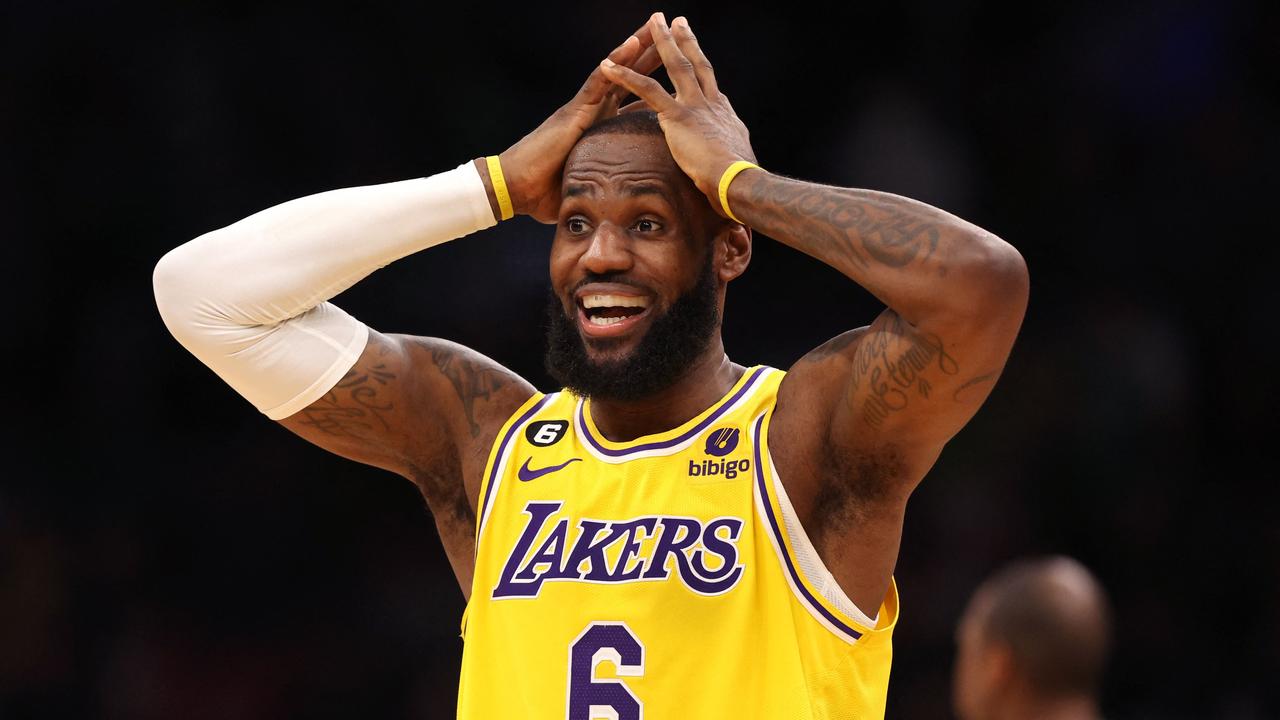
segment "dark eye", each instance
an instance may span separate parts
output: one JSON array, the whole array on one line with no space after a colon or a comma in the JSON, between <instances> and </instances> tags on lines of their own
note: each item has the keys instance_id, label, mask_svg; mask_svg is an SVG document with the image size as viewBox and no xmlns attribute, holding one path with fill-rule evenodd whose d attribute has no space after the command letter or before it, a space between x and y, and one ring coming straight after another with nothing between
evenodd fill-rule
<instances>
[{"instance_id":1,"label":"dark eye","mask_svg":"<svg viewBox=\"0 0 1280 720\"><path fill-rule=\"evenodd\" d=\"M581 234L586 231L586 223L581 217L574 217L567 220L565 224L566 229L572 234Z\"/></svg>"},{"instance_id":2,"label":"dark eye","mask_svg":"<svg viewBox=\"0 0 1280 720\"><path fill-rule=\"evenodd\" d=\"M637 221L633 227L640 232L648 233L657 231L660 227L655 221L647 219L642 219Z\"/></svg>"}]
</instances>

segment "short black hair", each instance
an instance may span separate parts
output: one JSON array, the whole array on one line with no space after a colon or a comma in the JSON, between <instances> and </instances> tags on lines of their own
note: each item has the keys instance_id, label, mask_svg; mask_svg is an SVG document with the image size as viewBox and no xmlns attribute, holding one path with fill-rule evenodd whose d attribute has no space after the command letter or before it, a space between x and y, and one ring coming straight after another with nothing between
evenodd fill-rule
<instances>
[{"instance_id":1,"label":"short black hair","mask_svg":"<svg viewBox=\"0 0 1280 720\"><path fill-rule=\"evenodd\" d=\"M984 584L982 590L990 597L983 628L984 636L1007 646L1013 652L1015 665L1035 690L1045 697L1097 696L1110 642L1110 612L1103 588L1085 567L1073 559L1059 556L1018 562L1003 569Z\"/></svg>"},{"instance_id":2,"label":"short black hair","mask_svg":"<svg viewBox=\"0 0 1280 720\"><path fill-rule=\"evenodd\" d=\"M578 142L595 136L606 135L633 135L663 138L665 144L665 136L655 111L648 109L631 111L601 120L585 130ZM733 222L720 216L712 207L709 201L698 204L702 211L701 223L708 236L712 236L726 225ZM693 182L677 168L677 172L696 197L702 197Z\"/></svg>"},{"instance_id":3,"label":"short black hair","mask_svg":"<svg viewBox=\"0 0 1280 720\"><path fill-rule=\"evenodd\" d=\"M662 136L663 132L655 112L651 110L637 110L610 117L596 123L583 132L582 139L598 135L611 134L626 134L656 136Z\"/></svg>"}]
</instances>

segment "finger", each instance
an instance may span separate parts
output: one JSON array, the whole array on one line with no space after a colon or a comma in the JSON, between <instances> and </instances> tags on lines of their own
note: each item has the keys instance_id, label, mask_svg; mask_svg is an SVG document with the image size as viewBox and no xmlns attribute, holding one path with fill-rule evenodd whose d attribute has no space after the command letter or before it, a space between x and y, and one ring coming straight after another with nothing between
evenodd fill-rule
<instances>
[{"instance_id":1,"label":"finger","mask_svg":"<svg viewBox=\"0 0 1280 720\"><path fill-rule=\"evenodd\" d=\"M648 48L652 47L654 43L651 29L650 29L648 20L643 25L634 32L633 36L637 38L643 48Z\"/></svg>"},{"instance_id":2,"label":"finger","mask_svg":"<svg viewBox=\"0 0 1280 720\"><path fill-rule=\"evenodd\" d=\"M609 59L617 63L631 67L641 73L648 75L661 66L661 59L657 50L653 45L653 39L650 23L647 21L618 47L608 55ZM599 101L604 96L599 94L603 90L599 86L602 76L597 69L588 78L580 93L586 93L585 101L592 104ZM603 91L620 103L629 92L608 84ZM628 47L634 40L638 47L638 53Z\"/></svg>"},{"instance_id":3,"label":"finger","mask_svg":"<svg viewBox=\"0 0 1280 720\"><path fill-rule=\"evenodd\" d=\"M635 60L627 65L637 72L644 75L649 75L662 65L662 60L656 47L652 45L648 45Z\"/></svg>"},{"instance_id":4,"label":"finger","mask_svg":"<svg viewBox=\"0 0 1280 720\"><path fill-rule=\"evenodd\" d=\"M588 77L584 84L580 89L574 101L586 104L594 104L601 101L611 86L607 78L598 66ZM634 35L629 37L608 55L608 59L613 62L625 65L631 64L640 53L641 41Z\"/></svg>"},{"instance_id":5,"label":"finger","mask_svg":"<svg viewBox=\"0 0 1280 720\"><path fill-rule=\"evenodd\" d=\"M661 66L661 59L655 47L650 46L645 48L638 58L629 63L623 63L642 75L648 75ZM624 87L616 85L611 85L605 96L611 98L619 104L631 94L629 90Z\"/></svg>"},{"instance_id":6,"label":"finger","mask_svg":"<svg viewBox=\"0 0 1280 720\"><path fill-rule=\"evenodd\" d=\"M602 117L610 117L617 113L617 108L623 105L624 101L631 97L631 92L626 88L619 85L611 84L609 89L606 93L604 103L614 109L612 112L606 111Z\"/></svg>"},{"instance_id":7,"label":"finger","mask_svg":"<svg viewBox=\"0 0 1280 720\"><path fill-rule=\"evenodd\" d=\"M600 66L606 77L612 82L627 89L654 109L660 112L676 108L678 104L675 100L658 81L645 75L640 74L629 68L612 62L606 59Z\"/></svg>"},{"instance_id":8,"label":"finger","mask_svg":"<svg viewBox=\"0 0 1280 720\"><path fill-rule=\"evenodd\" d=\"M649 25L654 37L654 43L678 96L688 99L701 96L701 91L692 64L680 50L675 41L662 13L656 13L651 17Z\"/></svg>"},{"instance_id":9,"label":"finger","mask_svg":"<svg viewBox=\"0 0 1280 720\"><path fill-rule=\"evenodd\" d=\"M692 64L694 72L704 94L709 97L719 93L713 67L701 49L686 18L678 16L672 24L672 31L676 42L682 52Z\"/></svg>"}]
</instances>

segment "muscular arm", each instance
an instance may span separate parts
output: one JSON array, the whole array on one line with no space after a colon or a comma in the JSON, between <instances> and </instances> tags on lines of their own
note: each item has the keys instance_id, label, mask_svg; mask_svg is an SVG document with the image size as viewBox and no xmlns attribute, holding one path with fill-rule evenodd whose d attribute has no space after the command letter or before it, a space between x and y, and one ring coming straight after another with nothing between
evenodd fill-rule
<instances>
[{"instance_id":1,"label":"muscular arm","mask_svg":"<svg viewBox=\"0 0 1280 720\"><path fill-rule=\"evenodd\" d=\"M991 390L1006 361L1026 307L1029 280L1021 257L1013 248L983 230L925 204L886 193L827 187L748 170L731 186L730 205L743 221L838 269L889 305L868 327L850 331L813 350L792 368L781 389L770 441L798 514L822 557L853 602L870 614L884 596L896 564L908 497L935 462L945 443L972 417Z\"/></svg>"},{"instance_id":2,"label":"muscular arm","mask_svg":"<svg viewBox=\"0 0 1280 720\"><path fill-rule=\"evenodd\" d=\"M377 333L371 330L369 342L357 363L327 393L297 413L280 421L284 426L317 445L348 458L396 472L422 485L440 468L439 455L455 455L455 447L482 460L498 428L516 408L535 392L531 385L501 365L469 348L441 339ZM467 482L468 506L478 492L478 475Z\"/></svg>"},{"instance_id":3,"label":"muscular arm","mask_svg":"<svg viewBox=\"0 0 1280 720\"><path fill-rule=\"evenodd\" d=\"M299 412L280 421L283 426L316 445L347 458L386 469L408 478L420 489L430 509L451 564L465 595L469 592L472 570L475 511L483 469L498 429L516 409L536 391L529 383L490 359L466 347L442 339L383 334L370 330L368 343L359 360L331 390Z\"/></svg>"},{"instance_id":4,"label":"muscular arm","mask_svg":"<svg viewBox=\"0 0 1280 720\"><path fill-rule=\"evenodd\" d=\"M873 452L891 443L905 460L901 483L913 488L943 446L969 420L987 396L1004 365L1021 322L1027 302L1028 278L1021 256L1009 244L971 224L928 205L889 193L822 186L751 169L743 172L730 188L730 206L751 226L838 269L889 306L864 332L819 349L807 359L818 366L809 380L826 386L839 401L829 408L832 441L854 452Z\"/></svg>"}]
</instances>

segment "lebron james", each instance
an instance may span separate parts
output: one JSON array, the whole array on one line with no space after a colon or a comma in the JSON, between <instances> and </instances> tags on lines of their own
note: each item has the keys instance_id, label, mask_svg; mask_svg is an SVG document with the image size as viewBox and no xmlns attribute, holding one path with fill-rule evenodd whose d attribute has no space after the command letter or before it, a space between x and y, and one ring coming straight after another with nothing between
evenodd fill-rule
<instances>
[{"instance_id":1,"label":"lebron james","mask_svg":"<svg viewBox=\"0 0 1280 720\"><path fill-rule=\"evenodd\" d=\"M990 233L927 204L877 191L824 186L772 174L756 165L750 141L686 20L655 15L602 62L568 104L506 151L429 177L321 193L270 208L174 249L158 263L153 281L162 318L178 341L269 417L323 449L403 475L421 488L467 601L458 712L461 718L883 718L898 602L893 576L907 500L947 444L984 402L1005 364L1027 306L1028 276L1019 252ZM377 333L328 301L386 263L489 227L517 213L556 225L549 263L552 294L546 364L563 389L546 395L493 360L444 339ZM748 267L755 230L835 268L888 306L872 323L827 340L785 370L736 364L726 355L720 333L728 285ZM648 76L664 65L675 92Z\"/></svg>"}]
</instances>

